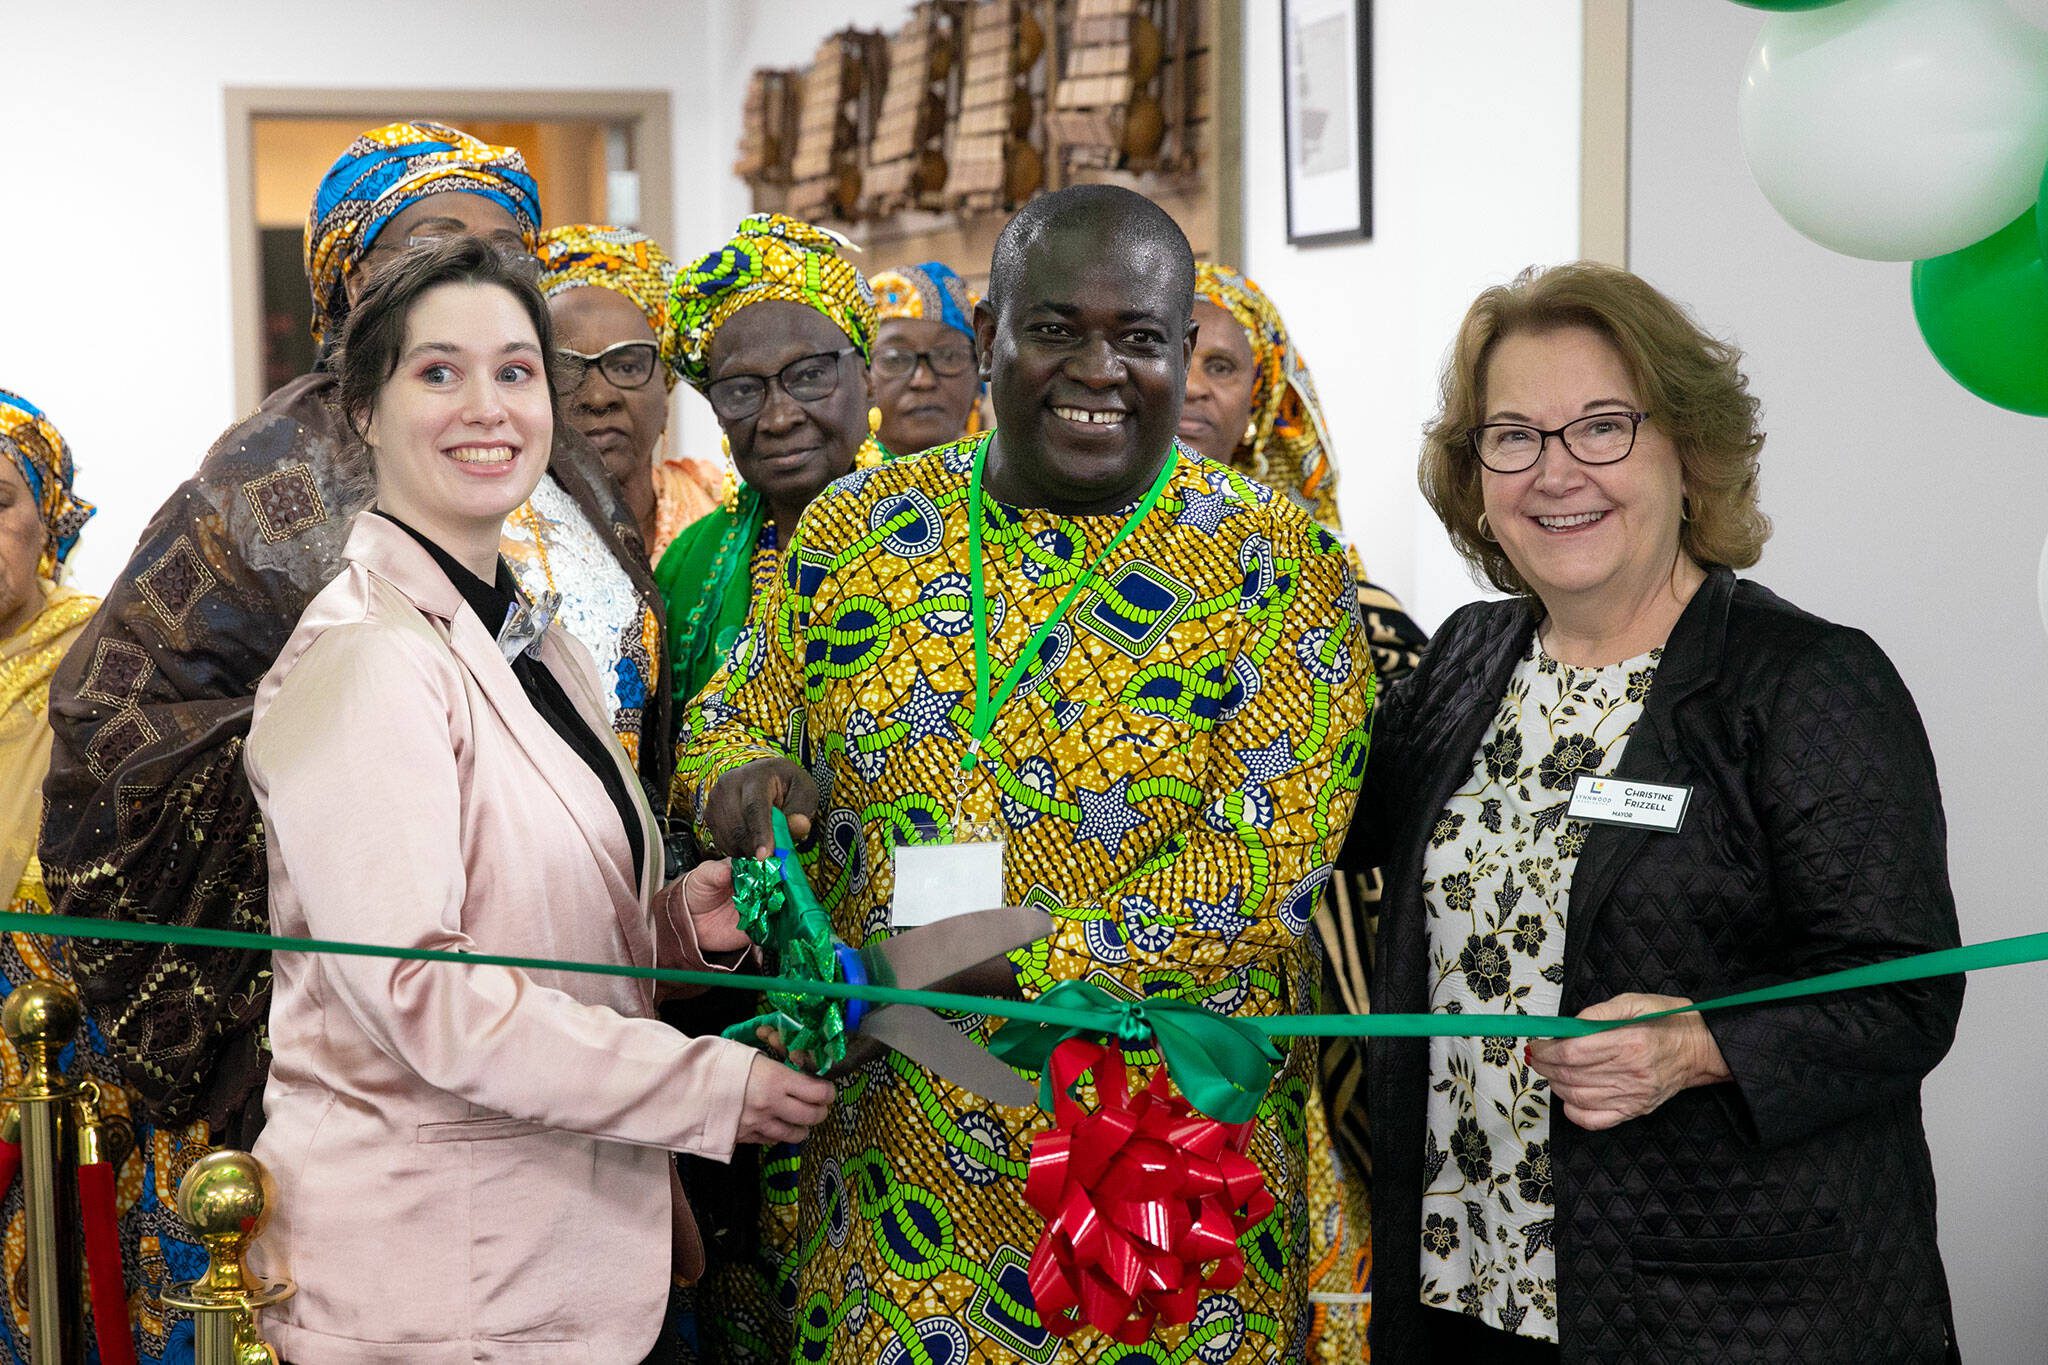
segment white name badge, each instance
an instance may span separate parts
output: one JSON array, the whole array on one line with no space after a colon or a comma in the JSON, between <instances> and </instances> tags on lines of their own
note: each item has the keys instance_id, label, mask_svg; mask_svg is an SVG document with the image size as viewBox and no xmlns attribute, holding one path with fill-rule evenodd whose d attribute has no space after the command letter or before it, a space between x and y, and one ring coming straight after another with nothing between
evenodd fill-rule
<instances>
[{"instance_id":1,"label":"white name badge","mask_svg":"<svg viewBox=\"0 0 2048 1365\"><path fill-rule=\"evenodd\" d=\"M1570 817L1598 823L1647 828L1665 832L1677 832L1681 827L1692 790L1690 786L1657 784L1606 777L1578 776L1567 813Z\"/></svg>"},{"instance_id":2,"label":"white name badge","mask_svg":"<svg viewBox=\"0 0 2048 1365\"><path fill-rule=\"evenodd\" d=\"M892 928L901 929L934 923L964 913L1003 906L1003 841L996 840L930 845L906 845L895 848L895 881L892 905Z\"/></svg>"}]
</instances>

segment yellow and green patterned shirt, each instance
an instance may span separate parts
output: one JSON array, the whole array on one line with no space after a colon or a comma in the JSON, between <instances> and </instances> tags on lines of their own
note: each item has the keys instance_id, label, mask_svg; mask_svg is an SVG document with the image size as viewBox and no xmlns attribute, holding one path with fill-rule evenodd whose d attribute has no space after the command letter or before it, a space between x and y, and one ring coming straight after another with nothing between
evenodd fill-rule
<instances>
[{"instance_id":1,"label":"yellow and green patterned shirt","mask_svg":"<svg viewBox=\"0 0 2048 1365\"><path fill-rule=\"evenodd\" d=\"M993 822L1005 837L1004 899L1053 911L1053 938L1016 958L1026 995L1076 977L1134 997L1172 993L1226 1014L1269 1014L1307 1006L1305 934L1350 817L1366 756L1374 678L1341 545L1288 500L1184 449L1157 506L1076 599L999 715L963 794L963 822ZM889 932L895 845L948 840L976 687L968 562L969 472L983 435L840 479L805 512L782 569L684 724L677 794L691 815L724 772L773 753L805 765L818 784L822 811L809 872L842 938L859 945ZM1022 1198L1029 1142L1050 1120L1036 1109L1000 1109L892 1053L852 1079L796 1161L771 1162L767 1199L795 1212L767 1302L792 1315L796 1360L1114 1361L1135 1351L1084 1329L1063 1346L1038 1324L1024 1270L1042 1223ZM1205 1297L1191 1327L1167 1329L1136 1358L1248 1365L1298 1353L1306 1314L1306 1231L1299 1214L1309 1050L1296 1045L1262 1108L1252 1148L1279 1206L1244 1238L1248 1272L1237 1288ZM982 520L992 672L999 677L1130 513L1067 517L983 497ZM761 1321L739 1334L770 1341L793 1327Z\"/></svg>"}]
</instances>

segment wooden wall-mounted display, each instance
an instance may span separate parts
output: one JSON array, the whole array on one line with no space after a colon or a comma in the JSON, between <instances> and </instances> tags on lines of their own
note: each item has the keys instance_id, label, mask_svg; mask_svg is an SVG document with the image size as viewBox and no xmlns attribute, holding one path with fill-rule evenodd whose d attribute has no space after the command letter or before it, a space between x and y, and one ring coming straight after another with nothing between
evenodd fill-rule
<instances>
[{"instance_id":1,"label":"wooden wall-mounted display","mask_svg":"<svg viewBox=\"0 0 2048 1365\"><path fill-rule=\"evenodd\" d=\"M1079 182L1120 183L1147 195L1175 216L1199 255L1235 261L1241 249L1239 58L1243 0L926 0L909 8L905 28L892 40L848 29L828 40L801 81L801 108L788 211L846 232L865 248L861 266L869 272L929 258L949 262L978 289L984 279L995 239L1013 210L1035 194ZM935 57L950 19L953 58ZM757 208L776 187L765 181L755 186ZM939 130L930 126L935 104L947 112Z\"/></svg>"},{"instance_id":2,"label":"wooden wall-mounted display","mask_svg":"<svg viewBox=\"0 0 2048 1365\"><path fill-rule=\"evenodd\" d=\"M1066 28L1061 71L1046 118L1049 139L1058 150L1054 162L1069 169L1149 168L1163 140L1165 120L1157 89L1164 51L1161 23L1153 15L1163 11L1170 24L1180 19L1180 6L1169 0L1078 0Z\"/></svg>"},{"instance_id":3,"label":"wooden wall-mounted display","mask_svg":"<svg viewBox=\"0 0 2048 1365\"><path fill-rule=\"evenodd\" d=\"M787 212L807 219L852 222L859 217L864 149L872 134L886 78L886 39L879 33L848 28L828 37L819 47L803 79L796 147L792 167L793 184L787 201Z\"/></svg>"},{"instance_id":4,"label":"wooden wall-mounted display","mask_svg":"<svg viewBox=\"0 0 2048 1365\"><path fill-rule=\"evenodd\" d=\"M963 0L925 0L914 8L909 22L889 40L886 88L867 150L867 171L862 190L863 217L873 219L910 208L935 209L942 207L948 171L947 142L961 77L965 32Z\"/></svg>"},{"instance_id":5,"label":"wooden wall-mounted display","mask_svg":"<svg viewBox=\"0 0 2048 1365\"><path fill-rule=\"evenodd\" d=\"M802 71L762 69L752 72L743 112L741 147L733 171L751 187L755 211L780 211L786 208L797 136Z\"/></svg>"},{"instance_id":6,"label":"wooden wall-mounted display","mask_svg":"<svg viewBox=\"0 0 2048 1365\"><path fill-rule=\"evenodd\" d=\"M953 170L947 196L956 209L980 213L1014 207L1041 188L1043 180L1043 152L1032 140L1038 124L1034 82L1044 45L1043 30L1033 4L1020 0L982 0L969 10L966 60L954 144Z\"/></svg>"}]
</instances>

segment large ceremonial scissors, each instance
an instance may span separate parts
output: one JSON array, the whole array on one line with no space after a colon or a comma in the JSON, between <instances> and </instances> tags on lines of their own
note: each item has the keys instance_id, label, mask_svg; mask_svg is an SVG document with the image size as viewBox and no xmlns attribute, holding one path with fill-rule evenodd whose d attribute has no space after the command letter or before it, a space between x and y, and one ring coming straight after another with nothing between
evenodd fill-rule
<instances>
[{"instance_id":1,"label":"large ceremonial scissors","mask_svg":"<svg viewBox=\"0 0 2048 1365\"><path fill-rule=\"evenodd\" d=\"M838 939L798 859L783 812L771 810L777 848L770 860L735 859L735 886L763 887L763 873L774 882L762 896L748 895L741 905L742 928L776 953L784 977L919 990L933 988L966 971L1050 936L1053 916L1037 907L1011 906L969 911L902 931L858 949ZM724 1036L751 1042L763 1026L776 1030L789 1054L806 1054L827 1073L843 1056L847 1037L864 1037L898 1051L948 1081L999 1105L1025 1108L1037 1104L1034 1087L950 1020L924 1006L834 1000L770 991L771 1011L728 1028Z\"/></svg>"}]
</instances>

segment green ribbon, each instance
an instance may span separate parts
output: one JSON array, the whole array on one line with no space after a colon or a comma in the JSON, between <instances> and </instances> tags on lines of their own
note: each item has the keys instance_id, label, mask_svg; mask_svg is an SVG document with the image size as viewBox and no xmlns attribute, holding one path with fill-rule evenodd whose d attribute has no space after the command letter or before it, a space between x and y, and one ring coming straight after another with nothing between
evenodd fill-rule
<instances>
[{"instance_id":1,"label":"green ribbon","mask_svg":"<svg viewBox=\"0 0 2048 1365\"><path fill-rule=\"evenodd\" d=\"M154 943L244 951L325 954L621 977L690 986L734 988L831 1000L857 1000L984 1014L1048 1027L1007 1042L1008 1027L991 1040L991 1050L1013 1065L1025 1065L1071 1036L1110 1037L1137 1045L1156 1037L1175 1081L1202 1112L1238 1113L1241 1095L1262 1093L1274 1039L1308 1037L1466 1037L1573 1038L1687 1013L1704 1013L2048 960L2048 931L1848 968L1631 1018L1606 1020L1526 1015L1398 1014L1224 1017L1178 999L1120 1000L1089 983L1067 982L1032 1002L842 981L533 958L289 937L243 931L0 911L0 931L44 937Z\"/></svg>"},{"instance_id":2,"label":"green ribbon","mask_svg":"<svg viewBox=\"0 0 2048 1365\"><path fill-rule=\"evenodd\" d=\"M783 978L802 985L766 991L770 1011L724 1029L725 1038L752 1043L759 1025L777 1029L789 1054L806 1053L813 1071L826 1071L844 1059L847 1045L844 1007L807 987L840 979L833 928L798 860L784 813L778 808L770 808L776 851L770 859L733 858L734 896L742 932L774 953Z\"/></svg>"},{"instance_id":3,"label":"green ribbon","mask_svg":"<svg viewBox=\"0 0 2048 1365\"><path fill-rule=\"evenodd\" d=\"M1039 1003L1082 1011L1098 1021L1097 1025L1069 1027L1022 1020L1010 1022L989 1039L988 1050L1011 1067L1040 1073L1040 1105L1049 1111L1053 1108L1050 1057L1059 1044L1074 1038L1109 1037L1133 1049L1155 1042L1175 1083L1195 1109L1226 1124L1244 1123L1253 1117L1282 1058L1270 1035L1251 1025L1253 1021L1220 1016L1193 1002L1171 997L1137 1001L1117 997L1092 982L1066 979L1041 995Z\"/></svg>"}]
</instances>

